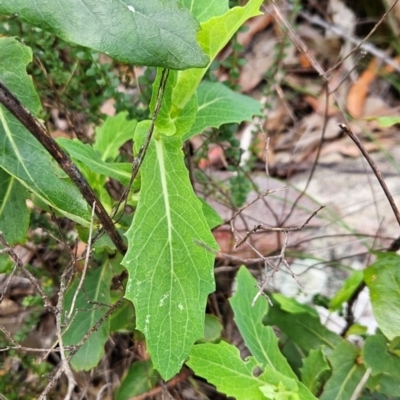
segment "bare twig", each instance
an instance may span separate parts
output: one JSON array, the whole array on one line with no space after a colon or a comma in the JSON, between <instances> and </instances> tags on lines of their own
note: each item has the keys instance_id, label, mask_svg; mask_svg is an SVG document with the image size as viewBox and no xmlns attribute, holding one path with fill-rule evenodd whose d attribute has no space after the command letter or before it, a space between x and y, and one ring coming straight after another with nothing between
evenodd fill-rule
<instances>
[{"instance_id":1,"label":"bare twig","mask_svg":"<svg viewBox=\"0 0 400 400\"><path fill-rule=\"evenodd\" d=\"M114 305L113 304L110 308L92 327L85 335L80 341L79 343L71 347L68 357L65 358L68 363L72 358L84 344L94 332L98 330L102 323L122 304L123 300L121 297ZM47 395L55 384L56 382L61 376L64 371L64 363L61 364L56 371L52 378L43 391L38 399L39 400L46 400Z\"/></svg>"},{"instance_id":2,"label":"bare twig","mask_svg":"<svg viewBox=\"0 0 400 400\"><path fill-rule=\"evenodd\" d=\"M95 206L95 204L93 204L92 211L90 229L89 228L88 248L86 249L86 253L84 266L78 286L74 294L70 310L66 318L68 319L70 318L75 307L76 298L81 290L85 278L90 256L90 247L92 238L93 226L93 221Z\"/></svg>"},{"instance_id":3,"label":"bare twig","mask_svg":"<svg viewBox=\"0 0 400 400\"><path fill-rule=\"evenodd\" d=\"M131 398L128 400L143 400L155 397L156 395L161 393L165 387L162 386L166 386L166 388L171 388L186 380L192 373L189 369L185 369L169 381L165 385L156 387L147 392L137 396Z\"/></svg>"},{"instance_id":4,"label":"bare twig","mask_svg":"<svg viewBox=\"0 0 400 400\"><path fill-rule=\"evenodd\" d=\"M22 123L25 127L42 145L51 155L55 159L59 165L75 184L83 196L90 206L96 203L96 214L107 233L121 254L126 254L126 246L122 238L104 207L83 175L65 152L57 143L46 131L40 123L21 103L7 87L0 81L0 102L8 111L12 113L15 118Z\"/></svg>"},{"instance_id":5,"label":"bare twig","mask_svg":"<svg viewBox=\"0 0 400 400\"><path fill-rule=\"evenodd\" d=\"M309 222L319 211L325 207L326 206L321 206L315 211L314 211L300 227L266 227L261 224L255 226L251 231L247 232L245 236L239 241L236 242L234 248L236 249L244 243L253 234L259 231L270 232L281 232L298 231L303 229ZM231 226L232 228L232 224L231 222Z\"/></svg>"},{"instance_id":6,"label":"bare twig","mask_svg":"<svg viewBox=\"0 0 400 400\"><path fill-rule=\"evenodd\" d=\"M37 280L24 265L22 261L14 251L12 247L8 244L4 237L2 232L0 230L0 242L5 248L10 257L15 263L16 265L34 286L42 298L47 309L54 314L57 314L58 311L56 307L53 306L50 300L46 294L45 294Z\"/></svg>"},{"instance_id":7,"label":"bare twig","mask_svg":"<svg viewBox=\"0 0 400 400\"><path fill-rule=\"evenodd\" d=\"M157 98L154 112L152 118L151 124L144 145L140 148L138 156L134 160L132 169L132 173L129 184L126 189L123 193L119 201L112 214L113 218L115 216L119 209L122 203L123 203L125 207L128 196L129 191L132 184L138 173L143 161L152 137L153 131L154 131L155 123L161 107L165 89L169 74L169 70L163 69L157 94Z\"/></svg>"},{"instance_id":8,"label":"bare twig","mask_svg":"<svg viewBox=\"0 0 400 400\"><path fill-rule=\"evenodd\" d=\"M389 13L394 7L399 0L396 0L392 5L385 13L367 36L363 40L349 35L338 27L327 22L316 16L311 15L305 11L300 11L299 15L311 23L324 28L324 29L329 30L341 37L356 45L356 47L335 65L323 74L327 76L356 51L360 49L379 58L385 63L393 68L398 72L400 72L400 65L383 51L377 48L370 43L366 43L366 42L376 30L377 27L382 23Z\"/></svg>"},{"instance_id":9,"label":"bare twig","mask_svg":"<svg viewBox=\"0 0 400 400\"><path fill-rule=\"evenodd\" d=\"M8 279L3 291L0 295L0 305L2 301L3 301L4 297L8 290L8 288L15 274L17 267L17 266L15 263L12 271L8 277ZM0 251L0 254L4 252L4 253L8 253L8 249L7 248Z\"/></svg>"},{"instance_id":10,"label":"bare twig","mask_svg":"<svg viewBox=\"0 0 400 400\"><path fill-rule=\"evenodd\" d=\"M400 213L388 188L383 178L381 173L373 160L370 156L362 143L349 127L344 124L339 124L339 126L342 130L344 132L350 137L359 149L369 164L374 173L384 192L389 202L400 227Z\"/></svg>"}]
</instances>

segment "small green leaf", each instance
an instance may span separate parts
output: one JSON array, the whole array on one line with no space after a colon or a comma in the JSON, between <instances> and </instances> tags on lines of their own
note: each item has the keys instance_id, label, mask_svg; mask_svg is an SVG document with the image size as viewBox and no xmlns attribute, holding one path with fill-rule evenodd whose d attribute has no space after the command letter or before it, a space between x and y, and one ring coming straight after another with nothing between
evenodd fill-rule
<instances>
[{"instance_id":1,"label":"small green leaf","mask_svg":"<svg viewBox=\"0 0 400 400\"><path fill-rule=\"evenodd\" d=\"M137 120L127 120L128 112L121 112L114 116L107 118L101 127L96 128L95 133L96 133L95 140L93 144L93 149L99 153L103 161L115 161L119 154L120 147L129 140L133 140L134 134L137 124Z\"/></svg>"},{"instance_id":2,"label":"small green leaf","mask_svg":"<svg viewBox=\"0 0 400 400\"><path fill-rule=\"evenodd\" d=\"M366 370L364 366L357 363L358 358L361 350L345 340L341 341L328 358L332 368L332 375L324 387L323 393L319 400L349 400L360 382Z\"/></svg>"},{"instance_id":3,"label":"small green leaf","mask_svg":"<svg viewBox=\"0 0 400 400\"><path fill-rule=\"evenodd\" d=\"M41 201L80 224L87 225L90 220L90 214L86 202L74 184L54 162L51 157L42 146L11 113L0 106L0 167L10 175L17 179L27 190L31 192ZM33 86L32 79L26 74L26 65L32 61L32 50L14 39L8 38L0 38L0 79L14 94L35 116L41 108L38 96Z\"/></svg>"},{"instance_id":4,"label":"small green leaf","mask_svg":"<svg viewBox=\"0 0 400 400\"><path fill-rule=\"evenodd\" d=\"M151 356L154 366L165 380L176 374L187 357L194 342L204 336L204 314L207 297L214 289L213 269L214 254L207 249L217 249L215 240L211 233L203 214L201 203L194 194L184 162L181 138L174 136L160 135L158 140L152 138L141 168L142 187L139 196L139 200L132 224L126 235L129 243L128 251L123 261L129 273L126 296L135 306L137 327L146 337L147 348ZM139 148L142 144L150 126L151 121L144 121L138 124L135 137L135 145Z\"/></svg>"},{"instance_id":5,"label":"small green leaf","mask_svg":"<svg viewBox=\"0 0 400 400\"><path fill-rule=\"evenodd\" d=\"M400 335L400 256L394 253L389 252L387 253L378 253L376 262L364 270L364 279L370 291L370 297L374 316L380 328L386 337L391 340Z\"/></svg>"},{"instance_id":6,"label":"small green leaf","mask_svg":"<svg viewBox=\"0 0 400 400\"><path fill-rule=\"evenodd\" d=\"M158 373L154 369L152 365L151 360L141 361L135 362L131 365L126 375L123 379L121 385L117 391L115 399L118 400L127 400L140 395L147 392L155 386L159 378Z\"/></svg>"},{"instance_id":7,"label":"small green leaf","mask_svg":"<svg viewBox=\"0 0 400 400\"><path fill-rule=\"evenodd\" d=\"M69 154L74 161L78 160L81 162L92 171L103 176L114 178L126 186L128 185L132 174L132 166L128 163L108 163L102 160L99 154L95 151L93 147L88 144L85 144L76 139L72 140L64 138L58 138L57 141Z\"/></svg>"},{"instance_id":8,"label":"small green leaf","mask_svg":"<svg viewBox=\"0 0 400 400\"><path fill-rule=\"evenodd\" d=\"M375 375L386 372L400 379L400 357L397 356L389 352L387 342L383 335L372 335L367 338L364 344L363 351L363 357L365 365L372 370L372 375Z\"/></svg>"},{"instance_id":9,"label":"small green leaf","mask_svg":"<svg viewBox=\"0 0 400 400\"><path fill-rule=\"evenodd\" d=\"M212 127L217 128L226 123L239 123L243 121L248 121L252 119L254 115L260 115L260 103L257 101L247 96L234 92L222 83L204 81L199 86L197 91L198 103L198 110L195 121L189 132L184 135L184 141L195 135L202 132L205 128Z\"/></svg>"},{"instance_id":10,"label":"small green leaf","mask_svg":"<svg viewBox=\"0 0 400 400\"><path fill-rule=\"evenodd\" d=\"M27 232L29 225L29 211L26 205L27 191L16 179L0 168L0 231L2 231L7 242L11 245L18 243L25 243Z\"/></svg>"},{"instance_id":11,"label":"small green leaf","mask_svg":"<svg viewBox=\"0 0 400 400\"><path fill-rule=\"evenodd\" d=\"M319 390L326 379L328 374L331 369L327 361L324 353L320 347L319 349L315 350L310 350L309 354L303 361L303 365L301 369L301 375L303 384L315 395L317 395Z\"/></svg>"},{"instance_id":12,"label":"small green leaf","mask_svg":"<svg viewBox=\"0 0 400 400\"><path fill-rule=\"evenodd\" d=\"M346 332L346 337L350 336L351 335L363 335L367 333L368 329L367 327L359 324L353 324Z\"/></svg>"},{"instance_id":13,"label":"small green leaf","mask_svg":"<svg viewBox=\"0 0 400 400\"><path fill-rule=\"evenodd\" d=\"M274 300L278 302L280 306L281 310L293 314L302 314L307 313L314 317L320 318L318 312L313 308L306 304L300 303L293 298L287 297L279 293L274 293L272 296Z\"/></svg>"},{"instance_id":14,"label":"small green leaf","mask_svg":"<svg viewBox=\"0 0 400 400\"><path fill-rule=\"evenodd\" d=\"M83 287L77 295L74 310L71 318L72 322L67 327L63 334L64 345L76 345L110 308L106 306L111 303L110 291L110 287L112 276L111 270L107 267L102 267L87 271L84 282ZM104 353L104 346L109 337L109 319L106 319L97 330L94 331L89 338L73 357L71 361L72 366L78 371L83 370L89 370L97 365ZM69 287L65 296L64 315L64 323L66 322L65 317L70 311L75 293L78 287L80 276L77 276L73 284Z\"/></svg>"},{"instance_id":15,"label":"small green leaf","mask_svg":"<svg viewBox=\"0 0 400 400\"><path fill-rule=\"evenodd\" d=\"M348 300L353 294L363 280L363 271L354 271L344 282L342 287L335 295L330 301L329 310L334 311L339 310L342 306L344 302L348 301Z\"/></svg>"},{"instance_id":16,"label":"small green leaf","mask_svg":"<svg viewBox=\"0 0 400 400\"><path fill-rule=\"evenodd\" d=\"M53 33L66 41L88 47L106 54L122 62L137 65L158 66L174 69L185 69L191 67L205 67L209 60L203 53L196 40L196 33L199 29L198 23L186 8L180 6L176 0L149 0L140 2L132 0L114 0L95 2L84 0L60 0L56 2L50 2L46 0L38 0L27 2L23 0L0 0L0 13L11 15L17 14L19 19Z\"/></svg>"}]
</instances>

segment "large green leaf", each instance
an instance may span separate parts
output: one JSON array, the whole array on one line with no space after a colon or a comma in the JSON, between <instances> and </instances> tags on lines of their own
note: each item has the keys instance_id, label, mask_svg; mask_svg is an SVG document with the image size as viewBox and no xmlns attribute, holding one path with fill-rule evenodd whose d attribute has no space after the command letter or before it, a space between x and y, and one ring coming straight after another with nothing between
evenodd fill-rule
<instances>
[{"instance_id":1,"label":"large green leaf","mask_svg":"<svg viewBox=\"0 0 400 400\"><path fill-rule=\"evenodd\" d=\"M247 96L234 92L222 83L214 82L208 82L204 81L199 86L197 91L198 105L198 110L195 121L188 133L183 136L185 141L194 135L202 132L205 128L212 127L217 128L223 124L230 123L239 123L246 120L251 120L254 115L260 115L260 103L257 101Z\"/></svg>"},{"instance_id":2,"label":"large green leaf","mask_svg":"<svg viewBox=\"0 0 400 400\"><path fill-rule=\"evenodd\" d=\"M76 345L110 308L107 305L111 304L110 288L112 273L111 269L106 265L105 266L88 271L85 277L84 283L77 296L70 322L63 334L64 345ZM85 343L74 356L71 361L72 366L77 370L89 370L97 365L104 353L104 346L109 337L109 330L110 322L107 318L91 335ZM73 301L74 296L78 288L80 276L76 276L76 279L68 289L65 296L64 311L64 322L66 322L65 317L70 311Z\"/></svg>"},{"instance_id":3,"label":"large green leaf","mask_svg":"<svg viewBox=\"0 0 400 400\"><path fill-rule=\"evenodd\" d=\"M39 199L61 213L82 224L87 224L90 219L90 214L85 201L76 187L61 169L55 163L47 152L41 145L12 114L0 106L0 167L16 179ZM26 65L32 61L32 53L30 49L14 39L6 38L0 38L0 79L35 116L41 108L39 99L33 86L31 78L26 74Z\"/></svg>"},{"instance_id":4,"label":"large green leaf","mask_svg":"<svg viewBox=\"0 0 400 400\"><path fill-rule=\"evenodd\" d=\"M125 296L134 303L137 321L137 328L145 334L147 346L155 367L166 380L179 371L195 341L202 338L204 333L204 314L207 296L214 290L213 268L214 254L204 247L216 249L216 244L202 212L202 205L193 192L185 165L181 148L183 143L179 137L159 135L158 139L152 139L141 168L142 187L132 226L127 233L129 248L123 262L130 274ZM139 149L150 126L150 121L143 121L138 125L135 136L135 144Z\"/></svg>"},{"instance_id":5,"label":"large green leaf","mask_svg":"<svg viewBox=\"0 0 400 400\"><path fill-rule=\"evenodd\" d=\"M21 20L51 32L68 42L78 44L104 53L122 62L138 65L160 66L173 69L185 69L191 67L205 67L209 60L203 53L196 41L196 33L199 28L198 23L187 9L180 6L176 0L148 0L144 1L126 0L61 0L57 1L39 0L0 0L0 13L11 15L16 14Z\"/></svg>"},{"instance_id":6,"label":"large green leaf","mask_svg":"<svg viewBox=\"0 0 400 400\"><path fill-rule=\"evenodd\" d=\"M0 229L4 234L5 238L10 245L18 243L22 243L25 241L29 224L29 211L26 205L25 200L27 196L27 191L16 179L0 168Z\"/></svg>"},{"instance_id":7,"label":"large green leaf","mask_svg":"<svg viewBox=\"0 0 400 400\"><path fill-rule=\"evenodd\" d=\"M220 391L239 400L284 399L302 400L305 399L315 399L313 396L309 397L300 397L298 390L298 382L294 379L289 378L273 369L268 368L259 375L255 376L255 370L259 365L254 357L248 357L244 362L240 357L239 351L236 347L222 341L217 344L199 344L194 346L190 354L190 358L187 364L194 370L196 374L204 378L215 386Z\"/></svg>"},{"instance_id":8,"label":"large green leaf","mask_svg":"<svg viewBox=\"0 0 400 400\"><path fill-rule=\"evenodd\" d=\"M360 349L348 342L343 340L335 349L332 354L328 356L332 369L332 375L325 385L322 396L321 395L320 400L349 400L360 382L366 370L364 366L357 363L358 358L360 353Z\"/></svg>"},{"instance_id":9,"label":"large green leaf","mask_svg":"<svg viewBox=\"0 0 400 400\"><path fill-rule=\"evenodd\" d=\"M72 140L64 138L60 138L56 140L69 154L74 161L78 160L88 167L92 171L99 174L113 178L119 181L124 185L128 185L132 174L132 166L128 163L108 163L102 160L101 156L89 144L85 144L76 139Z\"/></svg>"},{"instance_id":10,"label":"large green leaf","mask_svg":"<svg viewBox=\"0 0 400 400\"><path fill-rule=\"evenodd\" d=\"M99 153L103 161L115 161L115 160L119 154L119 150L122 145L128 141L133 139L137 123L137 120L127 120L128 112L121 112L114 116L107 118L102 126L98 127L95 131L96 133L95 140L92 147Z\"/></svg>"},{"instance_id":11,"label":"large green leaf","mask_svg":"<svg viewBox=\"0 0 400 400\"><path fill-rule=\"evenodd\" d=\"M200 23L204 22L213 17L215 17L225 14L229 9L229 0L208 0L206 3L202 0L182 0L183 5L187 7Z\"/></svg>"},{"instance_id":12,"label":"large green leaf","mask_svg":"<svg viewBox=\"0 0 400 400\"><path fill-rule=\"evenodd\" d=\"M374 316L378 323L379 327L387 338L391 340L400 335L400 256L394 253L389 252L387 253L378 253L376 261L364 271L364 279L370 291L370 297Z\"/></svg>"}]
</instances>

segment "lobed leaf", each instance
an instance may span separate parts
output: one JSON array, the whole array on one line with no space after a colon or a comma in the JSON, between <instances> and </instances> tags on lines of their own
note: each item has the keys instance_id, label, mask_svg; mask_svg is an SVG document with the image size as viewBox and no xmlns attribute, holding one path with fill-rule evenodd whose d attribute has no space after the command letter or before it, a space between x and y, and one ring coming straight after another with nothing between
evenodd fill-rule
<instances>
[{"instance_id":1,"label":"lobed leaf","mask_svg":"<svg viewBox=\"0 0 400 400\"><path fill-rule=\"evenodd\" d=\"M145 335L147 347L155 367L165 380L176 374L187 357L194 342L204 336L204 314L207 297L214 289L213 269L214 255L209 249L217 248L202 211L202 205L193 192L183 158L181 138L174 136L159 135L157 140L152 138L141 168L142 187L139 196L139 201L132 224L126 235L128 239L129 247L123 262L130 274L125 295L135 305L137 328ZM136 130L135 145L139 148L143 142L151 122L143 121Z\"/></svg>"},{"instance_id":2,"label":"lobed leaf","mask_svg":"<svg viewBox=\"0 0 400 400\"><path fill-rule=\"evenodd\" d=\"M195 372L198 375L203 377L209 382L216 386L217 390L235 398L238 400L245 400L250 399L254 400L288 398L286 399L301 400L296 392L298 388L295 380L286 377L272 370L268 370L257 376L253 375L258 364L254 357L248 357L245 361L240 358L239 350L234 346L222 341L217 344L212 344L208 343L195 345L190 354L190 358L187 363ZM265 396L264 393L271 393L275 397ZM287 396L292 395L292 397L283 397L282 392L286 392Z\"/></svg>"},{"instance_id":3,"label":"lobed leaf","mask_svg":"<svg viewBox=\"0 0 400 400\"><path fill-rule=\"evenodd\" d=\"M0 0L0 13L11 15L17 15L19 19L53 33L68 42L78 44L101 52L121 62L138 65L157 66L173 69L185 69L191 67L205 67L208 63L208 58L203 53L196 40L196 33L199 28L198 23L187 9L180 6L176 0L148 0L144 1L124 0L60 0L55 2L44 0L12 0Z\"/></svg>"},{"instance_id":4,"label":"lobed leaf","mask_svg":"<svg viewBox=\"0 0 400 400\"><path fill-rule=\"evenodd\" d=\"M260 295L253 305L253 301L258 292L256 281L248 270L242 266L237 275L237 289L235 294L230 300L235 317L235 320L240 332L244 339L246 346L262 367L266 372L268 369L268 383L274 383L270 380L272 373L277 373L297 381L297 377L280 351L278 344L278 340L272 328L272 327L262 325L262 318L267 314L269 307L267 300ZM316 399L301 382L297 382L296 391L303 400L311 399Z\"/></svg>"},{"instance_id":5,"label":"lobed leaf","mask_svg":"<svg viewBox=\"0 0 400 400\"><path fill-rule=\"evenodd\" d=\"M252 354L263 367L268 366L294 379L295 375L286 360L281 353L278 346L278 340L271 327L263 326L262 321L263 317L267 314L269 307L267 301L264 297L260 296L252 307L253 300L258 293L257 282L246 268L242 266L237 275L237 289L235 294L230 300L235 316L236 323L244 339L246 345Z\"/></svg>"}]
</instances>

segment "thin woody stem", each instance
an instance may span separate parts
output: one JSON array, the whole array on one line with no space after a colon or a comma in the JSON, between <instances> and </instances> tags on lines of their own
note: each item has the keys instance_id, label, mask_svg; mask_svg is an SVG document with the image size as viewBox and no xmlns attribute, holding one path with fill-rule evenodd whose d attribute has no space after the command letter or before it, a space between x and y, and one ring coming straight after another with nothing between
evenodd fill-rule
<instances>
[{"instance_id":1,"label":"thin woody stem","mask_svg":"<svg viewBox=\"0 0 400 400\"><path fill-rule=\"evenodd\" d=\"M351 128L350 128L344 124L339 124L340 129L348 135L356 145L359 149L369 164L374 173L384 192L389 202L400 227L400 213L388 188L382 176L382 175L377 166L371 157L368 153L364 146L357 136L352 132Z\"/></svg>"},{"instance_id":2,"label":"thin woody stem","mask_svg":"<svg viewBox=\"0 0 400 400\"><path fill-rule=\"evenodd\" d=\"M20 121L25 127L42 145L51 155L55 159L59 165L75 184L83 196L90 206L95 205L95 212L100 222L120 253L124 255L127 249L125 244L122 238L104 207L83 175L65 152L57 143L46 131L36 118L27 110L7 87L0 81L0 103Z\"/></svg>"}]
</instances>

